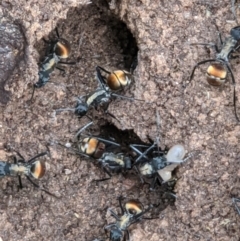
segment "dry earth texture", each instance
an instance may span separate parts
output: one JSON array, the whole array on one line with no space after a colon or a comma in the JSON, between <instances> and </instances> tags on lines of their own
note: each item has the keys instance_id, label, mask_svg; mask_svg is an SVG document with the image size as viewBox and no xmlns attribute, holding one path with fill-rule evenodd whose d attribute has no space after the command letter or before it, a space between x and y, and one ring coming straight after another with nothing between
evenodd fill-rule
<instances>
[{"instance_id":1,"label":"dry earth texture","mask_svg":"<svg viewBox=\"0 0 240 241\"><path fill-rule=\"evenodd\" d=\"M240 236L239 226L240 218L232 204L231 197L240 197L240 147L239 143L240 127L235 118L233 108L233 89L229 81L219 89L207 84L205 75L207 64L197 69L192 83L185 88L193 67L196 62L216 56L214 50L201 46L191 46L190 43L218 42L218 30L224 38L229 35L229 30L237 25L231 9L231 1L203 0L122 0L68 1L2 0L0 13L21 26L25 41L24 54L5 85L5 90L11 93L10 102L1 105L0 120L0 160L10 160L16 149L27 159L44 151L49 151L49 155L41 158L47 161L47 173L38 183L60 198L57 199L34 187L24 177L22 190L18 190L17 178L6 177L0 180L0 241L39 240L72 240L91 241L97 238L105 240L104 225L113 221L106 209L111 208L119 211L117 197L122 195L128 198L138 198L146 207L151 203L162 203L161 207L148 215L157 215L159 219L145 220L130 227L131 240L168 241L238 241ZM179 167L176 174L179 179L175 188L177 199L174 205L169 205L157 191L150 192L147 185L142 186L135 173L114 175L111 180L95 184L94 179L103 178L103 173L99 166L82 157L77 156L59 145L73 142L75 133L88 122L87 118L78 119L72 112L57 113L56 109L75 106L77 97L87 94L97 87L95 68L98 65L110 70L128 68L138 49L138 65L134 72L135 81L124 94L144 101L131 101L119 99L111 103L109 110L118 120L93 110L94 127L92 131L97 132L100 125L113 122L120 130L133 130L142 141L148 142L148 136L154 141L158 135L155 112L157 108L161 117L160 140L161 149L179 143L183 144L189 152L197 150L201 153ZM71 42L72 52L68 61L76 61L75 65L62 66L66 71L65 76L58 70L54 71L50 82L42 88L36 90L32 103L29 102L34 84L38 79L38 63L44 58L45 46L42 38L49 39L56 37L55 30L56 25L61 36ZM237 107L240 116L240 78L239 59L233 59L231 65L236 79ZM239 3L235 3L236 19L240 21Z\"/></svg>"}]
</instances>

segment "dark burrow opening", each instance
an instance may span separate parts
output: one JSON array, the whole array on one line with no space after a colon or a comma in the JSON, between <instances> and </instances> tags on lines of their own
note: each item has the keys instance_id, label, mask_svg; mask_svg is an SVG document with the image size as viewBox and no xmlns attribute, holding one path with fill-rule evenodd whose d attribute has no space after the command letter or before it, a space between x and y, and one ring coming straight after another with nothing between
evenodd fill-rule
<instances>
[{"instance_id":1,"label":"dark burrow opening","mask_svg":"<svg viewBox=\"0 0 240 241\"><path fill-rule=\"evenodd\" d=\"M44 88L52 91L53 96L57 85L62 85L66 87L68 94L72 97L82 96L90 91L94 90L97 84L97 80L94 80L96 73L95 69L98 65L110 71L121 69L129 71L132 64L137 57L138 49L136 40L131 32L127 27L125 23L120 20L109 10L107 2L104 0L100 0L88 5L70 9L65 20L61 20L57 23L57 27L60 37L69 41L71 45L71 53L68 59L62 61L65 62L76 62L76 64L72 66L66 65L58 65L67 72L63 75L56 68L50 78L49 82L54 84L52 85L48 84L42 88ZM35 46L40 56L39 63L42 63L46 56L46 43L42 40L56 40L56 32L54 28L49 36L45 36L41 41L37 42Z\"/></svg>"}]
</instances>

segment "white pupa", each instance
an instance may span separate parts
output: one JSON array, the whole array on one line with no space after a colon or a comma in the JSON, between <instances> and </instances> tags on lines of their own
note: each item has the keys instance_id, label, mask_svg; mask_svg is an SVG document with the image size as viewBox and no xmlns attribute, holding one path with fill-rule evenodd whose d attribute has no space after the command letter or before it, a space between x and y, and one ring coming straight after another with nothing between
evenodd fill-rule
<instances>
[{"instance_id":1,"label":"white pupa","mask_svg":"<svg viewBox=\"0 0 240 241\"><path fill-rule=\"evenodd\" d=\"M158 170L158 174L160 175L163 180L163 182L165 182L169 181L172 177L172 171L181 163L185 161L183 158L184 158L186 151L184 147L182 145L178 144L172 147L171 147L166 156L168 162L173 164L171 164L162 169Z\"/></svg>"}]
</instances>

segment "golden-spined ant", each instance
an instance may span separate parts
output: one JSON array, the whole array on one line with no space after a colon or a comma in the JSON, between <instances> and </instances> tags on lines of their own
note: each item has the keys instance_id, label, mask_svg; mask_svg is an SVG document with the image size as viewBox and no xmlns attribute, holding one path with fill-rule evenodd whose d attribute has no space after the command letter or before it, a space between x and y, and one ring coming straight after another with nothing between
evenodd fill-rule
<instances>
[{"instance_id":1,"label":"golden-spined ant","mask_svg":"<svg viewBox=\"0 0 240 241\"><path fill-rule=\"evenodd\" d=\"M227 39L223 42L220 33L219 36L221 44L221 48L219 49L217 45L213 43L194 43L190 45L201 45L205 46L214 47L217 53L215 58L213 59L209 59L202 61L198 62L194 67L191 74L190 78L189 83L191 82L194 76L194 73L197 67L203 64L210 62L212 62L212 64L208 67L207 72L207 80L209 84L215 86L219 86L225 83L227 76L227 71L229 71L231 76L233 88L233 97L235 117L239 123L239 120L236 109L236 99L235 86L236 84L234 76L231 68L229 63L229 59L234 59L232 58L236 57L231 55L240 48L240 44L237 43L240 39L240 26L235 26L237 27L232 28L230 32L230 36L226 38Z\"/></svg>"},{"instance_id":2,"label":"golden-spined ant","mask_svg":"<svg viewBox=\"0 0 240 241\"><path fill-rule=\"evenodd\" d=\"M144 101L142 100L136 99L132 97L130 97L119 95L111 91L110 87L107 84L107 83L99 70L99 66L96 68L97 72L97 79L99 86L96 90L92 92L85 96L78 98L77 103L77 105L73 108L58 109L56 110L57 112L62 111L74 111L76 115L78 115L80 118L86 115L88 111L92 108L98 110L99 108L103 109L105 113L109 114L109 115L114 118L116 117L107 111L109 106L109 105L114 98L120 98L124 99L133 100ZM118 82L118 78L115 78L114 81Z\"/></svg>"},{"instance_id":3,"label":"golden-spined ant","mask_svg":"<svg viewBox=\"0 0 240 241\"><path fill-rule=\"evenodd\" d=\"M141 202L133 199L126 202L124 206L124 208L122 204L122 197L118 197L119 203L119 205L121 209L121 216L118 216L115 212L110 209L108 209L113 217L116 219L116 222L105 226L104 229L109 230L110 230L110 241L120 241L123 237L124 239L125 240L130 241L130 235L128 230L129 226L140 221L142 220L140 219L153 219L151 218L143 218L143 215L149 211L153 206L149 206L144 212L144 208Z\"/></svg>"},{"instance_id":4,"label":"golden-spined ant","mask_svg":"<svg viewBox=\"0 0 240 241\"><path fill-rule=\"evenodd\" d=\"M56 40L52 40L50 41L43 39L46 44L48 44L48 46L46 52L46 56L44 60L40 63L39 72L38 71L39 78L38 82L34 84L34 87L31 99L32 100L34 94L35 88L40 88L46 85L46 84L49 80L51 75L55 68L59 69L61 71L65 72L65 70L59 67L58 64L76 64L73 62L64 62L60 61L63 59L67 59L69 56L71 51L71 47L69 42L66 39L60 38L57 27L56 30L57 39Z\"/></svg>"},{"instance_id":5,"label":"golden-spined ant","mask_svg":"<svg viewBox=\"0 0 240 241\"><path fill-rule=\"evenodd\" d=\"M99 163L104 172L109 176L106 178L100 179L95 181L102 181L109 180L112 176L111 172L118 173L122 171L126 171L132 168L131 158L121 152L121 146L117 143L100 137L89 135L84 134L83 131L87 129L94 122L90 122L78 131L76 135L78 150L72 149L77 154L85 157L90 158Z\"/></svg>"},{"instance_id":6,"label":"golden-spined ant","mask_svg":"<svg viewBox=\"0 0 240 241\"><path fill-rule=\"evenodd\" d=\"M185 154L185 148L179 144L175 145L167 151L158 150L157 143L155 143L149 147L142 153L138 148L137 150L138 145L130 145L133 151L139 154L138 158L135 160L134 165L140 175L141 181L143 177L151 178L152 180L150 185L150 189L153 190L157 182L161 183L159 184L166 183L173 180L172 173L177 166L181 163L185 162L185 161L191 157L184 158ZM149 154L151 150L151 156Z\"/></svg>"},{"instance_id":7,"label":"golden-spined ant","mask_svg":"<svg viewBox=\"0 0 240 241\"><path fill-rule=\"evenodd\" d=\"M191 153L184 159L186 152L185 148L179 144L175 145L168 150L166 149L162 151L159 147L159 137L157 137L155 142L151 145L145 145L131 144L130 147L138 156L134 162L134 166L140 176L142 183L143 181L142 177L151 178L152 180L150 185L150 189L153 190L157 182L161 184L173 181L172 173L177 166L182 163L194 155ZM160 118L158 112L156 112L157 118L157 128L159 133Z\"/></svg>"},{"instance_id":8,"label":"golden-spined ant","mask_svg":"<svg viewBox=\"0 0 240 241\"><path fill-rule=\"evenodd\" d=\"M37 179L39 179L43 177L45 173L46 169L45 162L41 160L35 160L38 158L47 154L46 152L41 153L35 156L29 160L27 162L24 158L19 152L16 152L21 159L19 161L14 155L14 163L4 162L5 161L0 161L0 177L9 176L17 176L19 180L19 187L22 188L22 184L21 177L23 175L36 187L50 195L57 197L45 189L41 188L38 184L33 181L32 178Z\"/></svg>"}]
</instances>

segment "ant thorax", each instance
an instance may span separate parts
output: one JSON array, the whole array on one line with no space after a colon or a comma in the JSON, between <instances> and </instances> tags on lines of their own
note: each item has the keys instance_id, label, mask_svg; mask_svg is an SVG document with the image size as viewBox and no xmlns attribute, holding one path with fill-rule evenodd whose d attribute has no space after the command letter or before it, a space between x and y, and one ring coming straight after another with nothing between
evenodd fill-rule
<instances>
[{"instance_id":1,"label":"ant thorax","mask_svg":"<svg viewBox=\"0 0 240 241\"><path fill-rule=\"evenodd\" d=\"M121 216L120 221L117 222L117 224L118 228L124 231L125 230L129 227L127 226L130 226L131 222L130 224L130 220L132 216L132 215L128 213L124 213L124 214L125 215Z\"/></svg>"},{"instance_id":2,"label":"ant thorax","mask_svg":"<svg viewBox=\"0 0 240 241\"><path fill-rule=\"evenodd\" d=\"M27 166L17 164L12 164L9 168L11 177L12 176L22 175L26 174L24 175L29 175L30 173L30 168Z\"/></svg>"},{"instance_id":3,"label":"ant thorax","mask_svg":"<svg viewBox=\"0 0 240 241\"><path fill-rule=\"evenodd\" d=\"M105 153L101 156L103 157L99 160L102 162L113 162L118 164L123 167L125 166L125 164L123 160L124 156L122 155L116 155L112 153Z\"/></svg>"},{"instance_id":4,"label":"ant thorax","mask_svg":"<svg viewBox=\"0 0 240 241\"><path fill-rule=\"evenodd\" d=\"M41 67L40 66L40 71L49 71L49 73L51 69L51 73L52 72L55 66L60 60L60 58L54 53L49 55L44 59L44 60Z\"/></svg>"},{"instance_id":5,"label":"ant thorax","mask_svg":"<svg viewBox=\"0 0 240 241\"><path fill-rule=\"evenodd\" d=\"M231 36L228 38L227 38L223 46L222 45L222 49L216 56L216 58L224 61L227 62L229 61L228 58L231 53L234 49L238 41Z\"/></svg>"},{"instance_id":6,"label":"ant thorax","mask_svg":"<svg viewBox=\"0 0 240 241\"><path fill-rule=\"evenodd\" d=\"M152 165L150 163L146 163L141 166L139 168L140 173L145 176L146 175L152 175L154 172Z\"/></svg>"}]
</instances>

